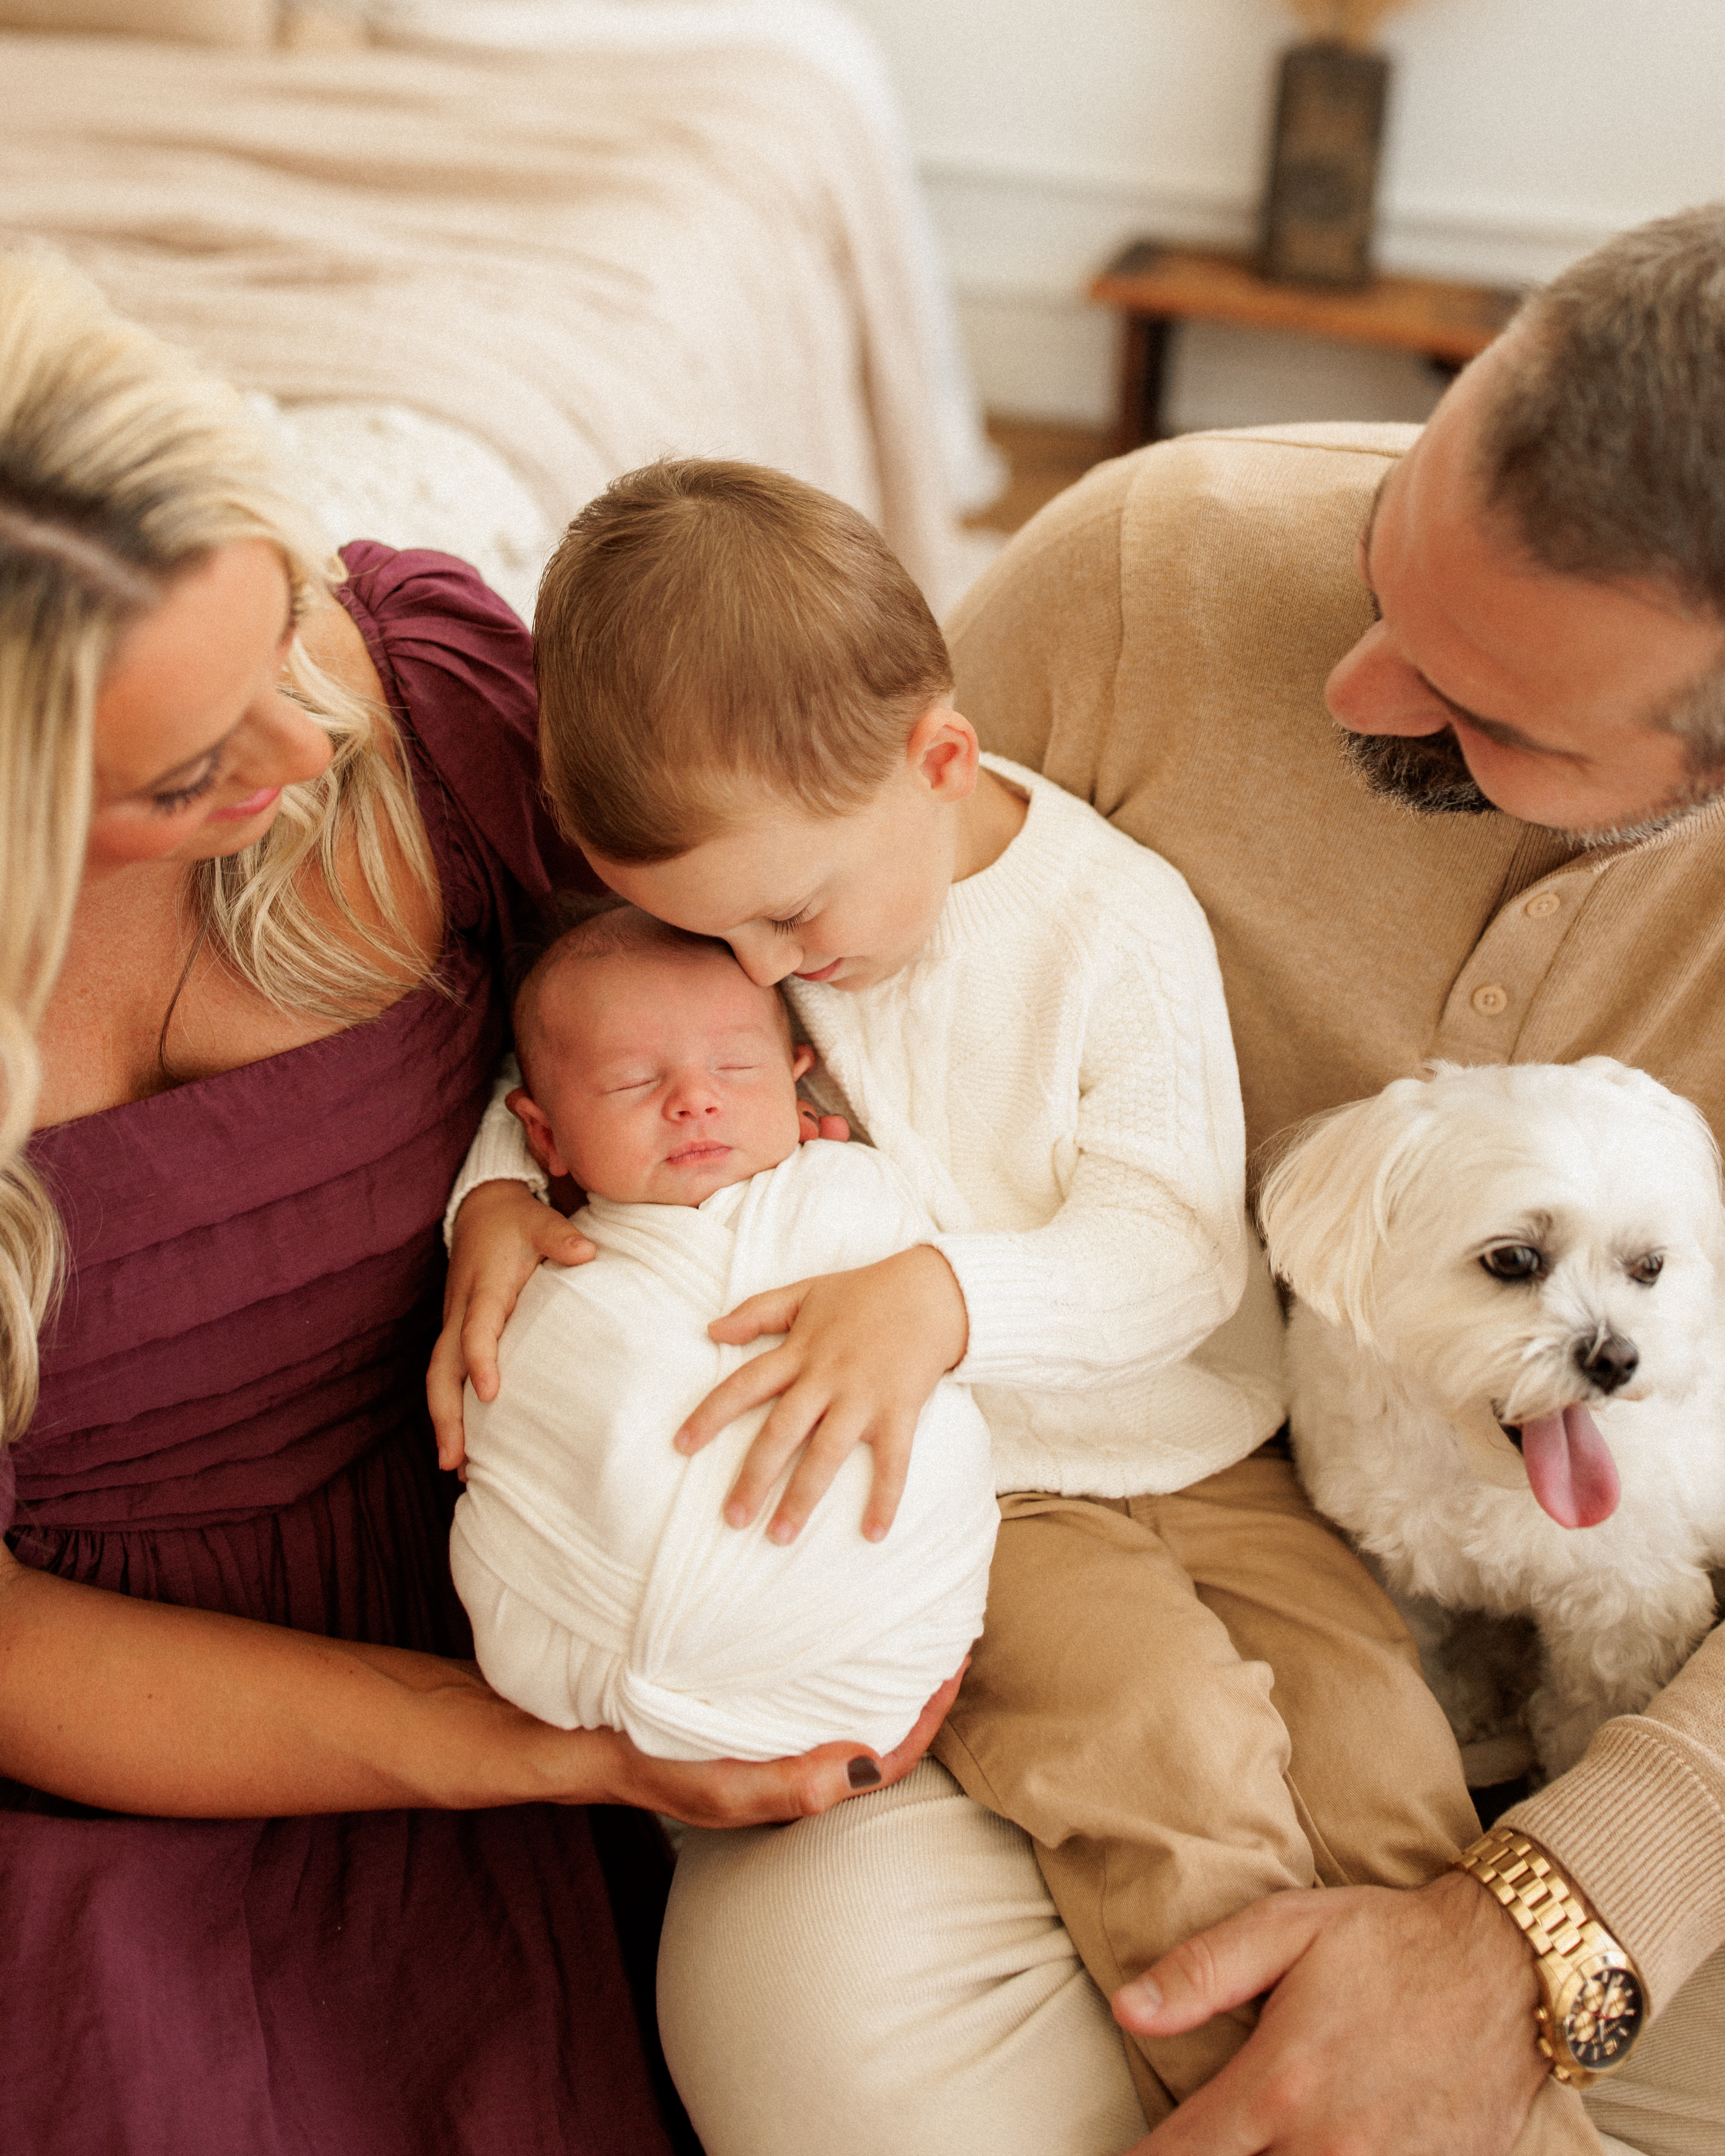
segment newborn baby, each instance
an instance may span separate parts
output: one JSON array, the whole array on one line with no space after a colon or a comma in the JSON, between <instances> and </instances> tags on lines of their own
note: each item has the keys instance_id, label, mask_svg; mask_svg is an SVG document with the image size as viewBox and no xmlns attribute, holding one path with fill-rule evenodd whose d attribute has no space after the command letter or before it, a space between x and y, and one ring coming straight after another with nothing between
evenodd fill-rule
<instances>
[{"instance_id":1,"label":"newborn baby","mask_svg":"<svg viewBox=\"0 0 1725 2156\"><path fill-rule=\"evenodd\" d=\"M767 1538L773 1501L742 1531L725 1524L721 1507L766 1410L752 1409L692 1458L673 1450L673 1434L721 1378L778 1340L716 1346L705 1327L753 1293L883 1259L937 1233L895 1167L865 1145L800 1140L796 1085L813 1052L793 1046L784 1005L745 975L728 950L624 908L602 915L553 943L524 983L515 1015L526 1092L513 1101L543 1165L575 1178L589 1196L577 1223L598 1249L587 1265L540 1268L524 1291L501 1343L495 1401L466 1394L468 1484L454 1514L450 1557L485 1676L498 1691L551 1724L620 1728L649 1754L676 1758L775 1758L840 1738L891 1750L980 1631L997 1517L988 1431L965 1387L944 1380L923 1410L903 1498L890 1534L873 1543L860 1532L873 1454L855 1447L796 1541L783 1548Z\"/></svg>"}]
</instances>

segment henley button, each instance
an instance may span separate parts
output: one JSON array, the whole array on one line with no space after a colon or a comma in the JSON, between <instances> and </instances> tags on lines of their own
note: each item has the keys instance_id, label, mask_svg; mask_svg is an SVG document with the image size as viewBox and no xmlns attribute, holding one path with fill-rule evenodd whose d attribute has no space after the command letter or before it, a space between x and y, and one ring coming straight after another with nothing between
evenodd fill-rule
<instances>
[{"instance_id":1,"label":"henley button","mask_svg":"<svg viewBox=\"0 0 1725 2156\"><path fill-rule=\"evenodd\" d=\"M1505 989L1498 984L1484 984L1475 990L1471 999L1473 1008L1481 1015L1490 1017L1499 1015L1508 1007L1509 997Z\"/></svg>"},{"instance_id":2,"label":"henley button","mask_svg":"<svg viewBox=\"0 0 1725 2156\"><path fill-rule=\"evenodd\" d=\"M1562 900L1556 891L1547 890L1538 893L1528 900L1524 908L1525 915L1534 919L1546 919L1560 909Z\"/></svg>"}]
</instances>

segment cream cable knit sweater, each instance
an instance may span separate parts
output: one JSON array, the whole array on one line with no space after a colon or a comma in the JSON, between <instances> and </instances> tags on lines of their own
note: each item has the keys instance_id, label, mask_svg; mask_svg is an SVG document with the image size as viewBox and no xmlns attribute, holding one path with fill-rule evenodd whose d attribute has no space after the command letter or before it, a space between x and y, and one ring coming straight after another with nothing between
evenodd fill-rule
<instances>
[{"instance_id":1,"label":"cream cable knit sweater","mask_svg":"<svg viewBox=\"0 0 1725 2156\"><path fill-rule=\"evenodd\" d=\"M969 1311L969 1348L955 1374L972 1384L994 1436L997 1488L1116 1496L1182 1487L1238 1460L1277 1427L1283 1416L1279 1311L1244 1208L1244 1127L1227 1014L1209 927L1178 873L1037 773L991 756L985 762L1030 801L1022 830L991 867L952 887L930 943L896 976L857 993L788 981L791 1004L823 1063L828 1103L845 1112L906 1175L942 1231L935 1241L957 1276ZM515 1120L494 1102L451 1198L496 1176L537 1179Z\"/></svg>"}]
</instances>

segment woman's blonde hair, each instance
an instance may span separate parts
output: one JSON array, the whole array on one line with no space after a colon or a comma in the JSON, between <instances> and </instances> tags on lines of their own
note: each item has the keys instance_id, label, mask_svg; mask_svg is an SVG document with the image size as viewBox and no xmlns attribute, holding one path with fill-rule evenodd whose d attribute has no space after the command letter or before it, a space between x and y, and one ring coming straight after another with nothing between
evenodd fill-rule
<instances>
[{"instance_id":1,"label":"woman's blonde hair","mask_svg":"<svg viewBox=\"0 0 1725 2156\"><path fill-rule=\"evenodd\" d=\"M89 281L46 250L0 251L0 1440L17 1436L33 1414L38 1387L37 1331L50 1309L64 1262L62 1238L49 1196L22 1156L40 1078L34 1040L67 944L90 817L93 727L98 688L121 635L175 581L225 545L259 538L278 547L290 580L295 621L321 604L343 572L290 492L239 393L113 311ZM243 854L199 864L193 873L194 928L229 967L280 1006L346 1023L371 1016L428 974L403 911L398 862L432 896L436 880L418 808L388 713L345 690L316 668L295 634L289 651L287 689L331 734L335 754L319 778L287 788L270 831ZM379 916L376 926L360 920L344 892L337 855L352 848ZM349 932L332 938L327 923L332 904Z\"/></svg>"}]
</instances>

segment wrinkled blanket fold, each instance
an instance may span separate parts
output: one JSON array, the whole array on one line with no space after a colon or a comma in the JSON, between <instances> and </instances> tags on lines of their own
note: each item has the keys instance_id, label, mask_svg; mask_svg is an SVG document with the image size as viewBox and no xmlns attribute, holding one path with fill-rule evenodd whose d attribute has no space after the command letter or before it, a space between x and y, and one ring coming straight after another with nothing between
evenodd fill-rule
<instances>
[{"instance_id":1,"label":"wrinkled blanket fold","mask_svg":"<svg viewBox=\"0 0 1725 2156\"><path fill-rule=\"evenodd\" d=\"M924 1239L932 1229L896 1170L870 1148L816 1142L773 1170L720 1193L699 1209L595 1202L580 1219L600 1255L573 1271L542 1267L524 1293L501 1343L500 1395L489 1407L468 1393L469 1482L454 1520L451 1558L485 1676L501 1692L558 1727L618 1727L656 1757L774 1758L841 1738L891 1749L980 1630L997 1517L987 1429L964 1388L944 1380L922 1416L899 1518L881 1544L860 1535L874 1455L857 1447L797 1542L783 1549L766 1539L770 1501L748 1531L726 1527L720 1508L764 1411L751 1411L692 1460L672 1450L672 1434L710 1388L753 1353L711 1343L705 1327L751 1293L872 1262Z\"/></svg>"}]
</instances>

